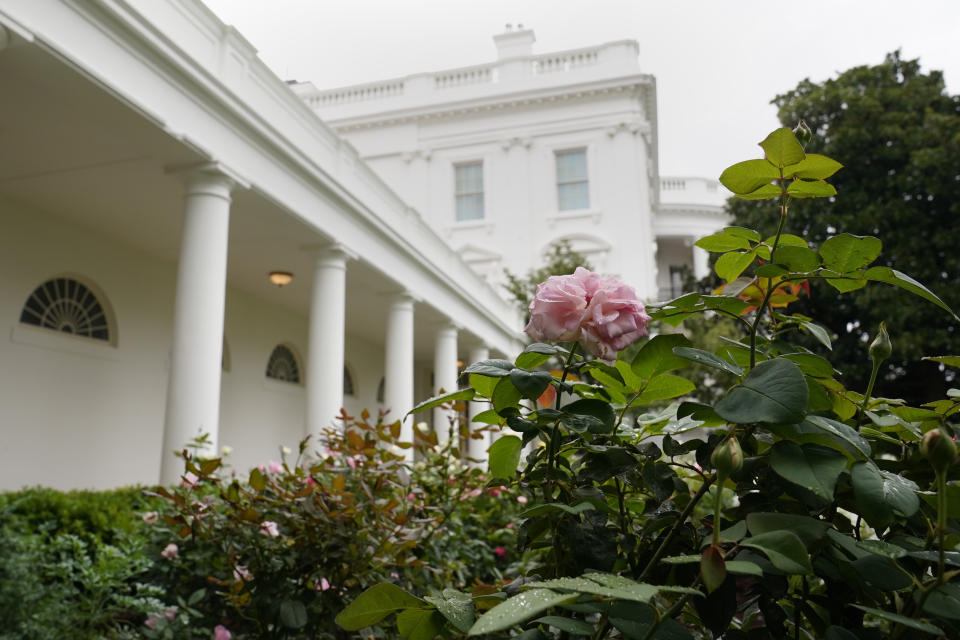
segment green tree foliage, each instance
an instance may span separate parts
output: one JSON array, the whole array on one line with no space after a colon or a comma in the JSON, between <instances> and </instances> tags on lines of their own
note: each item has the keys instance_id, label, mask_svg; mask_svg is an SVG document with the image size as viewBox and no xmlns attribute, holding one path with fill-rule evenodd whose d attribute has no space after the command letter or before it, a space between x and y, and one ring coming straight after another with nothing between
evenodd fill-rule
<instances>
[{"instance_id":1,"label":"green tree foliage","mask_svg":"<svg viewBox=\"0 0 960 640\"><path fill-rule=\"evenodd\" d=\"M805 151L827 155L846 166L831 179L843 198L796 200L790 207L788 227L817 247L841 229L853 234L883 237L885 250L877 264L892 265L928 286L954 309L960 304L960 289L955 285L960 274L960 227L956 224L960 213L960 97L946 94L941 71L922 72L918 60L902 60L899 51L889 54L881 65L856 67L820 84L805 79L793 90L774 98L780 121L790 128L803 118L815 134ZM960 350L956 324L934 306L921 303L900 288L874 286L843 294L822 284L793 308L797 312L815 317L835 334L832 361L847 374L844 381L848 388L864 390L870 374L870 362L866 355L869 335L876 333L880 321L886 321L893 341L893 354L877 382L877 393L919 402L942 397L948 384L936 363L919 361L922 354L951 354ZM735 224L773 234L778 221L764 202L733 199L729 206Z\"/></svg>"},{"instance_id":2,"label":"green tree foliage","mask_svg":"<svg viewBox=\"0 0 960 640\"><path fill-rule=\"evenodd\" d=\"M553 275L563 275L573 273L577 267L593 269L584 256L572 248L569 240L561 240L551 246L545 257L544 265L538 269L528 271L525 276L516 275L505 269L505 276L507 280L505 287L508 294L508 300L512 301L525 312L534 296L537 285Z\"/></svg>"}]
</instances>

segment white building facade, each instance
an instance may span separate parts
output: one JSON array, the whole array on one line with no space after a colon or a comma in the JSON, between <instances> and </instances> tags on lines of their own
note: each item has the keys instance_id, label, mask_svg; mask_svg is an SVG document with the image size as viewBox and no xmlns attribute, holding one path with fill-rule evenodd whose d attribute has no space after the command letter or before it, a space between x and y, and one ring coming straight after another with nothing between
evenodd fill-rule
<instances>
[{"instance_id":1,"label":"white building facade","mask_svg":"<svg viewBox=\"0 0 960 640\"><path fill-rule=\"evenodd\" d=\"M534 31L509 28L494 38L498 58L489 64L418 74L361 85L321 90L308 83L294 84L294 90L328 124L356 147L361 157L435 228L476 271L496 287L504 283L504 268L518 275L542 265L544 256L559 240L566 240L601 272L620 276L648 301L670 295L685 268L705 276L707 253L693 247L693 241L724 226L723 203L727 194L716 181L694 178L660 178L658 164L656 79L641 71L635 41L619 41L588 48L533 55Z\"/></svg>"}]
</instances>

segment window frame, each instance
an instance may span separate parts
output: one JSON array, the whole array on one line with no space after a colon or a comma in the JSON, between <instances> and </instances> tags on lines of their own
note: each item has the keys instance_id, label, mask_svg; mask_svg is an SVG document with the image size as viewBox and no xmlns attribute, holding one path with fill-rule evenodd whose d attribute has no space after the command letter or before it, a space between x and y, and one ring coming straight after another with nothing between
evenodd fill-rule
<instances>
[{"instance_id":1,"label":"window frame","mask_svg":"<svg viewBox=\"0 0 960 640\"><path fill-rule=\"evenodd\" d=\"M590 173L590 155L588 145L558 148L553 150L554 164L554 177L556 204L556 210L560 213L590 211L592 200L590 189L591 180ZM583 160L583 178L572 180L561 180L559 173L560 166L559 162L562 155L582 154ZM563 185L585 184L586 206L570 208L564 208L560 192Z\"/></svg>"},{"instance_id":2,"label":"window frame","mask_svg":"<svg viewBox=\"0 0 960 640\"><path fill-rule=\"evenodd\" d=\"M485 160L482 158L470 160L452 162L453 171L454 219L455 223L465 223L465 224L482 222L486 220L486 177ZM466 191L462 192L458 191L458 172L462 169L479 166L480 184L480 191ZM461 218L460 208L461 198L474 197L480 195L480 217Z\"/></svg>"}]
</instances>

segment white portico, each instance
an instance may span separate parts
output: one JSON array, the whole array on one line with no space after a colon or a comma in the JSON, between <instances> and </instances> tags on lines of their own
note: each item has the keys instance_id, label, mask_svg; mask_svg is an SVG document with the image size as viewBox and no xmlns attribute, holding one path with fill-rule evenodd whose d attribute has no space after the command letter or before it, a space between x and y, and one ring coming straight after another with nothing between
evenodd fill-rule
<instances>
[{"instance_id":1,"label":"white portico","mask_svg":"<svg viewBox=\"0 0 960 640\"><path fill-rule=\"evenodd\" d=\"M0 489L35 484L66 488L177 481L182 468L172 454L201 431L210 434L213 446L230 445L237 470L280 456L278 450L331 423L342 406L349 412L384 409L395 419L432 392L428 376L440 364L446 377L473 344L506 356L519 349L520 317L468 267L427 222L366 165L351 146L320 121L258 58L243 37L194 0L98 0L89 2L0 0L0 147L0 327L0 428L6 446L0 453ZM292 282L279 288L266 277L276 270L293 274ZM51 310L68 307L75 311L57 316Z\"/></svg>"}]
</instances>

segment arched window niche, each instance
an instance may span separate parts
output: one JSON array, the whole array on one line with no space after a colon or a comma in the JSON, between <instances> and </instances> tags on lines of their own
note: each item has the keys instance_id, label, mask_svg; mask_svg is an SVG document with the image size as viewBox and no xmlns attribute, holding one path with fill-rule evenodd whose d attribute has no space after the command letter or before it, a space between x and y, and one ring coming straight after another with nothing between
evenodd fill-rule
<instances>
[{"instance_id":1,"label":"arched window niche","mask_svg":"<svg viewBox=\"0 0 960 640\"><path fill-rule=\"evenodd\" d=\"M87 279L73 275L64 274L50 278L32 291L22 307L19 320L22 325L33 326L59 333L117 346L117 330L113 312L108 300L99 288Z\"/></svg>"},{"instance_id":2,"label":"arched window niche","mask_svg":"<svg viewBox=\"0 0 960 640\"><path fill-rule=\"evenodd\" d=\"M266 377L272 379L298 385L302 384L301 368L300 361L293 347L287 344L278 344L271 353L266 368Z\"/></svg>"},{"instance_id":3,"label":"arched window niche","mask_svg":"<svg viewBox=\"0 0 960 640\"><path fill-rule=\"evenodd\" d=\"M356 391L355 378L352 373L350 365L345 363L343 370L343 396L356 396Z\"/></svg>"}]
</instances>

